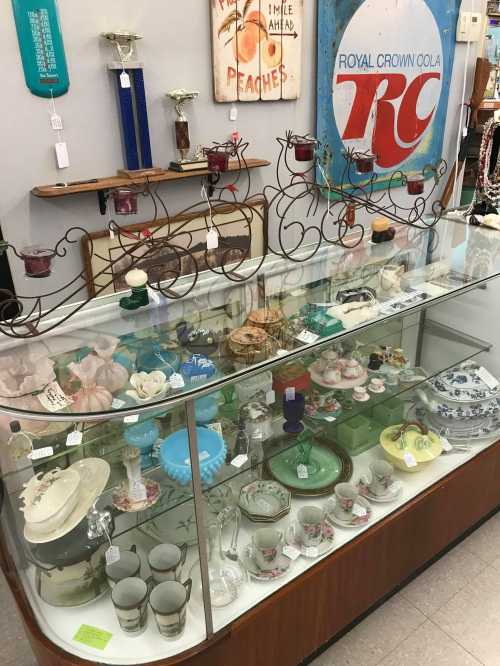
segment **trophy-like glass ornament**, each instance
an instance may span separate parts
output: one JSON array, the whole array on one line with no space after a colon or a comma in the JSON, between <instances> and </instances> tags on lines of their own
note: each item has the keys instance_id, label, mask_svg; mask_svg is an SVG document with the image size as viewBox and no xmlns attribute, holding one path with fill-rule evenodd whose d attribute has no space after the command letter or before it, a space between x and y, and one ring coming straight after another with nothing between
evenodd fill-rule
<instances>
[{"instance_id":1,"label":"trophy-like glass ornament","mask_svg":"<svg viewBox=\"0 0 500 666\"><path fill-rule=\"evenodd\" d=\"M175 127L176 146L179 153L179 160L170 162L170 169L181 172L207 168L207 161L201 150L190 157L189 155L191 146L188 121L184 111L184 104L188 101L195 100L199 95L199 91L188 91L182 88L168 92L167 97L174 101L177 118L174 123Z\"/></svg>"},{"instance_id":2,"label":"trophy-like glass ornament","mask_svg":"<svg viewBox=\"0 0 500 666\"><path fill-rule=\"evenodd\" d=\"M117 86L123 141L125 151L126 165L126 170L119 170L118 174L136 175L140 172L151 174L162 172L162 169L153 169L145 88L142 64L135 59L136 53L136 42L143 37L136 33L125 30L118 30L101 34L116 50L119 59L109 64L109 69L115 73Z\"/></svg>"}]
</instances>

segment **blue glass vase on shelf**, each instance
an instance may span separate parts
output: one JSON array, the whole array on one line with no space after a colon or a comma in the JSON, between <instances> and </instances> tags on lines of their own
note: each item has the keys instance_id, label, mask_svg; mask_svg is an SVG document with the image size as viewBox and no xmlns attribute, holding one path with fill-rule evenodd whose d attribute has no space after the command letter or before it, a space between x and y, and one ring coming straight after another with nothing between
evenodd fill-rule
<instances>
[{"instance_id":1,"label":"blue glass vase on shelf","mask_svg":"<svg viewBox=\"0 0 500 666\"><path fill-rule=\"evenodd\" d=\"M301 422L304 416L305 410L305 396L300 393L294 393L293 396L289 395L287 389L283 397L283 413L285 420L283 427L284 431L290 434L299 434L304 430L304 426Z\"/></svg>"}]
</instances>

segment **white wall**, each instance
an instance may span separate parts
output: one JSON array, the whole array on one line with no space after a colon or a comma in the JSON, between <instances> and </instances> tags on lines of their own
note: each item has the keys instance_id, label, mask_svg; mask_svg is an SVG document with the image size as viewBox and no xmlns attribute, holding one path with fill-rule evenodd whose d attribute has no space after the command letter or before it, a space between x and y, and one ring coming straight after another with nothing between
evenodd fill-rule
<instances>
[{"instance_id":1,"label":"white wall","mask_svg":"<svg viewBox=\"0 0 500 666\"><path fill-rule=\"evenodd\" d=\"M189 108L193 144L226 139L235 126L252 145L247 155L275 160L278 151L275 139L288 127L300 132L315 131L316 1L305 0L302 98L295 102L239 104L239 122L229 123L229 106L214 103L212 86L210 28L210 0L92 0L85 2L59 0L59 4L71 81L70 93L55 101L65 123L65 137L69 147L71 166L61 174L55 167L53 151L54 134L49 125L48 101L33 96L25 86L10 1L0 2L0 61L4 71L0 139L4 167L0 184L0 223L5 239L20 247L31 241L51 247L71 225L80 225L91 231L102 229L106 222L99 214L95 195L82 195L50 201L32 197L29 193L33 185L111 175L123 164L114 88L105 64L110 60L109 46L97 36L103 31L120 28L133 29L145 36L139 44L139 57L144 64L154 161L157 166L166 166L175 153L171 122L174 116L172 107L165 97L165 91L181 86L200 90L200 99ZM445 158L450 159L456 137L466 46L458 44L449 104L449 117L445 134ZM166 195L171 213L184 208L199 199L199 180L162 186L161 193ZM73 274L80 261L79 244L70 249L75 261L59 263L58 270L42 285L48 290ZM37 281L26 279L19 263L14 260L12 266L16 288L21 295L40 288ZM265 181L273 179L274 169L253 171L253 191L260 192ZM487 0L467 0L466 4L480 10ZM137 221L150 219L153 213L144 206ZM471 49L469 82L472 78L475 47Z\"/></svg>"}]
</instances>

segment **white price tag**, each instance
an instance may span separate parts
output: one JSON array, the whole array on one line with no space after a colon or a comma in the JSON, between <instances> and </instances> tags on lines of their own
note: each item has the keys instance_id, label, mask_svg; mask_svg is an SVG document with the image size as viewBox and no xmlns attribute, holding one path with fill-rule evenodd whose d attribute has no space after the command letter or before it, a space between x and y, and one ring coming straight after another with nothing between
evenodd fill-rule
<instances>
[{"instance_id":1,"label":"white price tag","mask_svg":"<svg viewBox=\"0 0 500 666\"><path fill-rule=\"evenodd\" d=\"M220 422L216 422L207 425L207 428L215 432L221 436L222 438L222 426Z\"/></svg>"},{"instance_id":2,"label":"white price tag","mask_svg":"<svg viewBox=\"0 0 500 666\"><path fill-rule=\"evenodd\" d=\"M116 398L114 398L111 405L113 409L118 409L122 407L126 404L126 401Z\"/></svg>"},{"instance_id":3,"label":"white price tag","mask_svg":"<svg viewBox=\"0 0 500 666\"><path fill-rule=\"evenodd\" d=\"M217 249L218 247L219 242L219 238L218 234L216 230L212 228L207 233L206 241L207 247L208 250Z\"/></svg>"},{"instance_id":4,"label":"white price tag","mask_svg":"<svg viewBox=\"0 0 500 666\"><path fill-rule=\"evenodd\" d=\"M106 564L108 566L112 565L120 560L120 550L118 546L110 546L105 554Z\"/></svg>"},{"instance_id":5,"label":"white price tag","mask_svg":"<svg viewBox=\"0 0 500 666\"><path fill-rule=\"evenodd\" d=\"M328 422L332 422L336 421L336 417L330 416L328 416L323 419Z\"/></svg>"},{"instance_id":6,"label":"white price tag","mask_svg":"<svg viewBox=\"0 0 500 666\"><path fill-rule=\"evenodd\" d=\"M292 561L295 561L300 555L301 554L299 550L293 546L289 545L287 545L283 547L282 551L284 555Z\"/></svg>"},{"instance_id":7,"label":"white price tag","mask_svg":"<svg viewBox=\"0 0 500 666\"><path fill-rule=\"evenodd\" d=\"M287 350L282 349L278 349L276 353L276 355L282 357L282 356L286 356L288 354Z\"/></svg>"},{"instance_id":8,"label":"white price tag","mask_svg":"<svg viewBox=\"0 0 500 666\"><path fill-rule=\"evenodd\" d=\"M305 548L305 555L308 557L318 557L319 553L318 547L314 546L310 547Z\"/></svg>"},{"instance_id":9,"label":"white price tag","mask_svg":"<svg viewBox=\"0 0 500 666\"><path fill-rule=\"evenodd\" d=\"M304 479L304 480L309 478L307 466L300 463L297 467L297 475L299 479Z\"/></svg>"},{"instance_id":10,"label":"white price tag","mask_svg":"<svg viewBox=\"0 0 500 666\"><path fill-rule=\"evenodd\" d=\"M184 387L185 383L184 379L180 373L174 373L170 376L169 380L170 386L171 384L172 389L180 389Z\"/></svg>"},{"instance_id":11,"label":"white price tag","mask_svg":"<svg viewBox=\"0 0 500 666\"><path fill-rule=\"evenodd\" d=\"M243 466L248 460L248 455L244 454L241 454L237 456L231 461L231 465L237 468L239 468Z\"/></svg>"},{"instance_id":12,"label":"white price tag","mask_svg":"<svg viewBox=\"0 0 500 666\"><path fill-rule=\"evenodd\" d=\"M297 340L306 344L311 344L318 340L320 336L305 329L299 333L296 337Z\"/></svg>"},{"instance_id":13,"label":"white price tag","mask_svg":"<svg viewBox=\"0 0 500 666\"><path fill-rule=\"evenodd\" d=\"M134 501L141 502L147 500L147 490L145 484L140 481L135 482L130 490L130 498Z\"/></svg>"},{"instance_id":14,"label":"white price tag","mask_svg":"<svg viewBox=\"0 0 500 666\"><path fill-rule=\"evenodd\" d=\"M63 125L61 116L56 113L53 113L50 118L51 125L52 129L56 131L60 131L63 130Z\"/></svg>"},{"instance_id":15,"label":"white price tag","mask_svg":"<svg viewBox=\"0 0 500 666\"><path fill-rule=\"evenodd\" d=\"M295 387L287 387L285 390L285 397L286 401L291 401L295 400Z\"/></svg>"},{"instance_id":16,"label":"white price tag","mask_svg":"<svg viewBox=\"0 0 500 666\"><path fill-rule=\"evenodd\" d=\"M276 396L275 391L271 389L266 394L266 403L269 405L274 404L276 400Z\"/></svg>"},{"instance_id":17,"label":"white price tag","mask_svg":"<svg viewBox=\"0 0 500 666\"><path fill-rule=\"evenodd\" d=\"M299 297L303 295L304 293L304 289L297 289L291 292L291 296L295 297Z\"/></svg>"},{"instance_id":18,"label":"white price tag","mask_svg":"<svg viewBox=\"0 0 500 666\"><path fill-rule=\"evenodd\" d=\"M499 385L499 381L484 367L480 367L476 372L476 375L491 389L495 389Z\"/></svg>"},{"instance_id":19,"label":"white price tag","mask_svg":"<svg viewBox=\"0 0 500 666\"><path fill-rule=\"evenodd\" d=\"M367 511L365 507L361 506L360 504L354 503L352 511L353 515L361 518L366 516L367 515Z\"/></svg>"},{"instance_id":20,"label":"white price tag","mask_svg":"<svg viewBox=\"0 0 500 666\"><path fill-rule=\"evenodd\" d=\"M55 381L50 383L38 397L39 401L44 408L51 412L57 412L67 407L73 403L73 399L65 394L57 381Z\"/></svg>"},{"instance_id":21,"label":"white price tag","mask_svg":"<svg viewBox=\"0 0 500 666\"><path fill-rule=\"evenodd\" d=\"M468 129L469 128L465 127L463 129L462 135L463 133L463 138L466 138L468 135Z\"/></svg>"},{"instance_id":22,"label":"white price tag","mask_svg":"<svg viewBox=\"0 0 500 666\"><path fill-rule=\"evenodd\" d=\"M32 460L37 460L53 456L53 447L45 447L33 451L26 456Z\"/></svg>"},{"instance_id":23,"label":"white price tag","mask_svg":"<svg viewBox=\"0 0 500 666\"><path fill-rule=\"evenodd\" d=\"M202 462L207 459L210 458L210 453L206 450L199 453L199 462ZM191 464L191 462L190 458L186 458L184 462L187 466Z\"/></svg>"},{"instance_id":24,"label":"white price tag","mask_svg":"<svg viewBox=\"0 0 500 666\"><path fill-rule=\"evenodd\" d=\"M401 491L403 487L403 485L400 480L395 480L390 484L389 488L392 493L397 493Z\"/></svg>"},{"instance_id":25,"label":"white price tag","mask_svg":"<svg viewBox=\"0 0 500 666\"><path fill-rule=\"evenodd\" d=\"M123 421L127 424L134 424L138 422L139 420L139 415L137 414L133 415L129 415L124 417Z\"/></svg>"},{"instance_id":26,"label":"white price tag","mask_svg":"<svg viewBox=\"0 0 500 666\"><path fill-rule=\"evenodd\" d=\"M416 467L418 464L413 455L411 452L406 452L404 455L404 462L407 467L410 468Z\"/></svg>"},{"instance_id":27,"label":"white price tag","mask_svg":"<svg viewBox=\"0 0 500 666\"><path fill-rule=\"evenodd\" d=\"M83 434L79 430L75 430L68 434L68 435L66 439L66 446L69 447L78 446L82 443L83 439Z\"/></svg>"},{"instance_id":28,"label":"white price tag","mask_svg":"<svg viewBox=\"0 0 500 666\"><path fill-rule=\"evenodd\" d=\"M449 452L453 450L453 446L450 443L447 438L443 437L441 437L441 441L443 449L445 452Z\"/></svg>"},{"instance_id":29,"label":"white price tag","mask_svg":"<svg viewBox=\"0 0 500 666\"><path fill-rule=\"evenodd\" d=\"M157 306L160 305L160 295L155 290L148 286L147 289L149 300L151 302Z\"/></svg>"},{"instance_id":30,"label":"white price tag","mask_svg":"<svg viewBox=\"0 0 500 666\"><path fill-rule=\"evenodd\" d=\"M131 88L131 83L129 74L125 71L121 71L123 72L120 75L120 84L123 89L127 89Z\"/></svg>"}]
</instances>

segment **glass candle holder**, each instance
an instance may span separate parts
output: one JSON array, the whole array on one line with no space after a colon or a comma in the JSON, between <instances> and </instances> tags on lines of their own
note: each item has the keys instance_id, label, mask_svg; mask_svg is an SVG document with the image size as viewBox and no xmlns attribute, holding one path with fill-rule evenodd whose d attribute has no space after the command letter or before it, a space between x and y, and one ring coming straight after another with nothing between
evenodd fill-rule
<instances>
[{"instance_id":1,"label":"glass candle holder","mask_svg":"<svg viewBox=\"0 0 500 666\"><path fill-rule=\"evenodd\" d=\"M115 214L120 215L126 215L137 214L138 210L138 205L137 192L127 188L121 188L114 191L113 194Z\"/></svg>"},{"instance_id":2,"label":"glass candle holder","mask_svg":"<svg viewBox=\"0 0 500 666\"><path fill-rule=\"evenodd\" d=\"M365 174L373 172L375 160L375 155L371 154L360 154L355 156L355 160L356 170L358 174Z\"/></svg>"},{"instance_id":3,"label":"glass candle holder","mask_svg":"<svg viewBox=\"0 0 500 666\"><path fill-rule=\"evenodd\" d=\"M419 173L414 174L409 174L406 176L407 186L407 190L408 194L416 196L424 193L424 179L423 174Z\"/></svg>"},{"instance_id":4,"label":"glass candle holder","mask_svg":"<svg viewBox=\"0 0 500 666\"><path fill-rule=\"evenodd\" d=\"M23 259L25 266L25 270L26 276L34 278L42 278L47 277L51 274L52 260L55 256L55 252L49 249L45 249L35 246L31 246L22 249L20 253Z\"/></svg>"},{"instance_id":5,"label":"glass candle holder","mask_svg":"<svg viewBox=\"0 0 500 666\"><path fill-rule=\"evenodd\" d=\"M314 154L316 143L315 139L304 139L298 138L293 141L295 156L295 160L301 162L312 161L314 158Z\"/></svg>"},{"instance_id":6,"label":"glass candle holder","mask_svg":"<svg viewBox=\"0 0 500 666\"><path fill-rule=\"evenodd\" d=\"M212 172L226 172L228 169L229 159L229 155L226 151L214 149L210 149L206 151L206 155L208 164L208 170Z\"/></svg>"}]
</instances>

